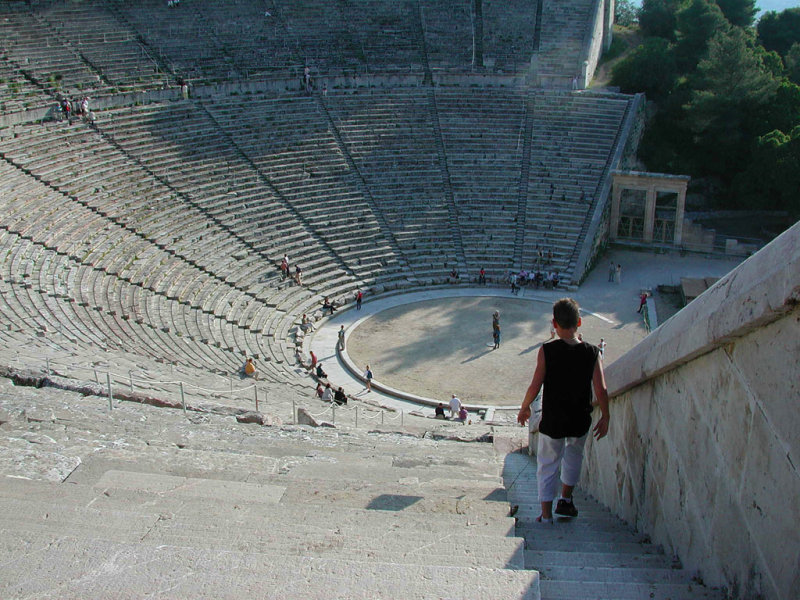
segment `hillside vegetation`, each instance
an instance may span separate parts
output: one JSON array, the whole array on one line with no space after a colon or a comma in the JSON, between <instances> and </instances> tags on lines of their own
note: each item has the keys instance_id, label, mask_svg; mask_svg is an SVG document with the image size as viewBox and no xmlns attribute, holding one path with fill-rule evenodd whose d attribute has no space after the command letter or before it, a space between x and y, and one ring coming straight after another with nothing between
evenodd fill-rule
<instances>
[{"instance_id":1,"label":"hillside vegetation","mask_svg":"<svg viewBox=\"0 0 800 600\"><path fill-rule=\"evenodd\" d=\"M642 41L613 66L611 83L626 92L644 92L654 108L640 147L640 157L651 170L689 174L709 191L718 208L786 210L794 217L800 216L800 39L800 8L768 13L755 25L755 0L646 0L630 20L630 4L621 1L622 18L637 22Z\"/></svg>"}]
</instances>

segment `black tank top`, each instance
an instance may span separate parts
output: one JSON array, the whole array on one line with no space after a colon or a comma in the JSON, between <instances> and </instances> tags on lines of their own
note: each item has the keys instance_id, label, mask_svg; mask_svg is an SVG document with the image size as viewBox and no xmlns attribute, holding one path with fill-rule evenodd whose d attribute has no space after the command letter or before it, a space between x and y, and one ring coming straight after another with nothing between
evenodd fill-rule
<instances>
[{"instance_id":1,"label":"black tank top","mask_svg":"<svg viewBox=\"0 0 800 600\"><path fill-rule=\"evenodd\" d=\"M551 438L580 437L587 433L591 425L592 399L592 379L599 352L597 347L585 342L572 345L560 339L544 344L543 348L545 359L545 375L543 387L542 414L539 430Z\"/></svg>"}]
</instances>

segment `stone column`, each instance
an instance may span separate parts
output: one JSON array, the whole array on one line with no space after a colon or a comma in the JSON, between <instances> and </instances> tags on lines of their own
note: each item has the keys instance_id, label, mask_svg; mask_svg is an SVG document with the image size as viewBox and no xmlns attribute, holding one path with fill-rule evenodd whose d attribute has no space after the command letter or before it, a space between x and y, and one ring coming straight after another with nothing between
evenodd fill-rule
<instances>
[{"instance_id":1,"label":"stone column","mask_svg":"<svg viewBox=\"0 0 800 600\"><path fill-rule=\"evenodd\" d=\"M679 247L682 243L682 230L684 215L686 192L687 187L685 184L678 193L675 218L674 231L674 244Z\"/></svg>"},{"instance_id":2,"label":"stone column","mask_svg":"<svg viewBox=\"0 0 800 600\"><path fill-rule=\"evenodd\" d=\"M622 190L620 185L615 182L614 181L612 189L612 201L609 222L609 236L612 241L618 239L618 231L620 216L620 212L621 194Z\"/></svg>"},{"instance_id":3,"label":"stone column","mask_svg":"<svg viewBox=\"0 0 800 600\"><path fill-rule=\"evenodd\" d=\"M656 190L654 184L648 187L646 195L644 220L643 229L643 241L652 243L653 239L654 224L655 218L656 196Z\"/></svg>"}]
</instances>

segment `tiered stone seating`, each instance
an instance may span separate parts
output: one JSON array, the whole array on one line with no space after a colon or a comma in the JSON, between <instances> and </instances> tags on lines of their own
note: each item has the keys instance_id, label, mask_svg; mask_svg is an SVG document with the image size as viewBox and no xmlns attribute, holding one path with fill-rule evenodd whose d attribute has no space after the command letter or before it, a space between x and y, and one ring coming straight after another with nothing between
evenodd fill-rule
<instances>
[{"instance_id":1,"label":"tiered stone seating","mask_svg":"<svg viewBox=\"0 0 800 600\"><path fill-rule=\"evenodd\" d=\"M291 376L295 363L294 321L300 313L317 311L323 295L349 301L355 288L408 285L408 266L419 281L444 282L456 261L455 231L470 274L483 267L500 278L518 256L524 269L537 265L537 246L556 255L547 268L559 270L565 282L629 100L625 97L543 92L531 95L503 90L437 91L435 107L425 90L405 89L359 94L331 93L326 97L253 96L210 107L187 100L99 111L97 128L83 123L16 126L15 135L0 141L0 150L14 166L4 164L6 191L15 195L5 216L10 230L104 273L111 280L91 277L92 296L80 300L104 312L135 297L133 318L150 327L146 335L174 361L162 334L175 334L209 347L233 353L235 363L246 353L271 358L277 371ZM304 270L304 287L281 285L276 266L284 252ZM523 147L531 147L526 197L520 196ZM101 314L97 327L105 333L119 327L116 315ZM30 212L35 200L49 197L46 211ZM455 215L445 199L445 181L452 187ZM525 140L526 119L533 123L531 140ZM517 220L525 217L525 238Z\"/></svg>"},{"instance_id":2,"label":"tiered stone seating","mask_svg":"<svg viewBox=\"0 0 800 600\"><path fill-rule=\"evenodd\" d=\"M424 61L419 22L418 3L408 0L392 2L384 0L371 0L350 5L345 17L350 31L363 54L367 72L421 72ZM285 5L297 5L291 0L282 0Z\"/></svg>"},{"instance_id":3,"label":"tiered stone seating","mask_svg":"<svg viewBox=\"0 0 800 600\"><path fill-rule=\"evenodd\" d=\"M369 71L420 71L422 64L418 34L416 4L409 2L387 2L380 0L371 0L352 5L345 3L331 3L324 0L279 0L274 3L275 13L272 18L276 18L284 23L306 65L312 66L312 75L324 75L334 73L361 73Z\"/></svg>"},{"instance_id":4,"label":"tiered stone seating","mask_svg":"<svg viewBox=\"0 0 800 600\"><path fill-rule=\"evenodd\" d=\"M83 91L91 90L95 92L108 89L99 80L98 73L82 58L80 54L38 17L34 9L26 3L18 2L4 2L0 8L0 36L3 40L5 54L12 63L22 69L44 87L53 92L58 90L68 94L77 94Z\"/></svg>"},{"instance_id":5,"label":"tiered stone seating","mask_svg":"<svg viewBox=\"0 0 800 600\"><path fill-rule=\"evenodd\" d=\"M310 67L314 78L382 73L421 74L427 66L434 71L520 73L527 70L532 54L538 53L539 74L548 85L568 86L572 77L580 73L584 41L593 1L543 2L541 37L535 53L536 2L484 1L482 30L485 65L473 64L473 5L457 0L411 2L405 1L368 0L355 4L317 0L277 0L268 5L246 0L208 6L189 2L172 8L163 0L146 0L134 3L109 0L97 3L39 3L5 2L0 8L0 28L8 42L6 50L10 61L53 92L103 94L119 90L156 89L181 77L194 83L214 83L280 77L295 78L299 87L305 65Z\"/></svg>"},{"instance_id":6,"label":"tiered stone seating","mask_svg":"<svg viewBox=\"0 0 800 600\"><path fill-rule=\"evenodd\" d=\"M476 269L485 268L490 277L501 277L511 271L514 252L522 158L524 139L525 96L517 92L494 90L455 90L437 92L437 107L453 193L458 210L458 221L467 262Z\"/></svg>"},{"instance_id":7,"label":"tiered stone seating","mask_svg":"<svg viewBox=\"0 0 800 600\"><path fill-rule=\"evenodd\" d=\"M291 74L299 78L303 71L305 57L287 24L276 2L267 3L235 0L221 4L215 3L202 5L202 20L207 23L213 31L213 41L224 49L241 74L250 79L270 76ZM192 6L186 5L166 16L170 19L181 19L182 15L176 13ZM229 79L230 66L226 72L222 72L218 75L224 80ZM265 15L265 7L269 9L270 15Z\"/></svg>"},{"instance_id":8,"label":"tiered stone seating","mask_svg":"<svg viewBox=\"0 0 800 600\"><path fill-rule=\"evenodd\" d=\"M594 4L594 0L583 0L549 1L545 0L542 4L541 33L538 56L538 72L541 81L549 87L556 86L567 88L571 87L572 78L581 74L582 63L586 58L584 54L584 40L590 25L590 17Z\"/></svg>"},{"instance_id":9,"label":"tiered stone seating","mask_svg":"<svg viewBox=\"0 0 800 600\"><path fill-rule=\"evenodd\" d=\"M489 70L511 73L522 72L529 66L530 58L534 52L534 37L537 2L526 0L484 0L482 4L483 18L483 41L484 63Z\"/></svg>"},{"instance_id":10,"label":"tiered stone seating","mask_svg":"<svg viewBox=\"0 0 800 600\"><path fill-rule=\"evenodd\" d=\"M206 598L269 592L289 599L314 597L383 598L467 597L539 598L537 572L523 570L523 540L515 538L500 475L501 462L490 444L471 444L467 461L463 442L437 441L389 432L317 430L294 426L253 428L209 412L186 419L181 412L119 402L109 414L106 400L61 391L17 390L0 383L0 406L11 418L0 434L0 445L11 455L23 450L25 463L0 462L4 576L0 588L2 596L27 597L48 588L62 598L112 596L122 593L146 594L168 588L170 595ZM43 451L22 449L18 442L35 435ZM124 560L127 568L108 579L109 561ZM23 575L30 567L38 570L35 579ZM375 531L390 532L390 544ZM36 419L35 432L29 430L28 419ZM191 577L182 564L191 559Z\"/></svg>"},{"instance_id":11,"label":"tiered stone seating","mask_svg":"<svg viewBox=\"0 0 800 600\"><path fill-rule=\"evenodd\" d=\"M289 253L291 265L299 264L303 270L305 284L313 285L341 275L341 265L319 235L311 232L293 206L277 195L275 190L253 164L208 115L192 103L175 103L121 109L110 112L102 127L126 152L139 161L158 178L193 202L203 213L206 219L212 218L231 235L236 235L258 255L269 257L269 265L262 264L262 269L276 273L283 253Z\"/></svg>"},{"instance_id":12,"label":"tiered stone seating","mask_svg":"<svg viewBox=\"0 0 800 600\"><path fill-rule=\"evenodd\" d=\"M358 179L350 168L323 112L315 100L307 98L250 98L211 109L214 117L238 147L242 150L295 214L294 218L306 224L325 245L321 250L340 259L341 263L323 262L306 246L289 256L306 271L310 271L310 281L319 281L323 289L334 289L338 283L352 286L352 275L368 284L394 279L401 269L394 251L377 221L369 201L361 192Z\"/></svg>"},{"instance_id":13,"label":"tiered stone seating","mask_svg":"<svg viewBox=\"0 0 800 600\"><path fill-rule=\"evenodd\" d=\"M243 352L237 356L234 348L225 347L221 329L208 335L217 337L209 339L201 337L204 333L198 326L192 327L188 319L199 312L182 306L176 311L175 302L145 288L130 285L96 268L87 268L36 243L10 236L8 253L12 260L3 262L3 279L7 282L6 301L11 311L3 311L2 321L28 332L56 333L103 350L130 351L177 364L185 364L212 372L235 374L243 361ZM58 292L49 291L53 281L58 282Z\"/></svg>"},{"instance_id":14,"label":"tiered stone seating","mask_svg":"<svg viewBox=\"0 0 800 600\"><path fill-rule=\"evenodd\" d=\"M108 4L120 18L141 36L146 46L156 53L172 73L187 80L212 83L246 78L245 73L240 70L241 65L231 61L231 56L220 44L215 36L213 25L204 19L203 10L187 2L178 8L169 7L164 0L149 0L133 3L116 0L108 0ZM239 38L246 39L246 35Z\"/></svg>"},{"instance_id":15,"label":"tiered stone seating","mask_svg":"<svg viewBox=\"0 0 800 600\"><path fill-rule=\"evenodd\" d=\"M36 8L36 15L41 22L47 24L58 36L72 47L95 70L106 85L119 90L131 90L157 87L166 82L171 75L161 72L157 62L137 39L136 32L120 21L108 6L95 3L52 3Z\"/></svg>"},{"instance_id":16,"label":"tiered stone seating","mask_svg":"<svg viewBox=\"0 0 800 600\"><path fill-rule=\"evenodd\" d=\"M26 248L32 245L38 255L47 254L46 267L61 266L57 272L45 273L39 259L22 254L13 244L8 252L10 282L22 277L38 284L30 302L22 304L35 315L40 310L46 322L41 325L52 331L58 329L61 315L42 305L36 294L70 300L86 310L83 326L89 333L97 331L104 337L101 345L143 351L151 356L154 349L172 360L184 349L191 355L198 345L200 353L184 361L211 369L235 372L245 355L262 356L256 332L243 319L247 305L259 301L155 245L140 236L117 225L81 204L26 176L6 163L0 165L9 200L2 209L3 224L11 232L25 237L16 241ZM145 334L127 332L132 323L145 330ZM44 199L47 210L35 210L34 205ZM162 343L163 334L169 334L170 342ZM54 255L68 259L49 260ZM184 339L176 343L174 336ZM152 337L153 350L148 345ZM70 279L73 269L77 275Z\"/></svg>"},{"instance_id":17,"label":"tiered stone seating","mask_svg":"<svg viewBox=\"0 0 800 600\"><path fill-rule=\"evenodd\" d=\"M546 268L558 270L566 281L573 266L570 262L573 253L580 242L580 232L590 212L615 143L615 135L622 123L630 99L623 96L595 96L583 94L540 92L533 95L533 133L527 203L525 243L523 247L523 265L531 269L537 262L537 248L554 253L554 261Z\"/></svg>"},{"instance_id":18,"label":"tiered stone seating","mask_svg":"<svg viewBox=\"0 0 800 600\"><path fill-rule=\"evenodd\" d=\"M418 278L441 282L448 276L456 257L449 226L450 213L445 200L442 168L437 155L428 97L423 90L410 89L357 95L330 95L325 101L348 151L399 245Z\"/></svg>"},{"instance_id":19,"label":"tiered stone seating","mask_svg":"<svg viewBox=\"0 0 800 600\"><path fill-rule=\"evenodd\" d=\"M126 154L113 146L101 135L80 122L70 126L65 124L17 126L17 137L0 141L0 149L16 164L28 170L48 184L69 194L102 216L107 216L120 225L162 247L168 247L178 255L230 283L255 295L268 296L277 278L277 267L268 266L250 247L212 220L201 208L192 205ZM272 276L265 281L264 275Z\"/></svg>"},{"instance_id":20,"label":"tiered stone seating","mask_svg":"<svg viewBox=\"0 0 800 600\"><path fill-rule=\"evenodd\" d=\"M53 99L39 87L33 84L23 76L18 65L13 62L5 51L0 51L0 114L15 112L27 109L43 107L55 103Z\"/></svg>"},{"instance_id":21,"label":"tiered stone seating","mask_svg":"<svg viewBox=\"0 0 800 600\"><path fill-rule=\"evenodd\" d=\"M420 0L419 2L428 60L431 70L458 70L465 71L473 68L473 35L471 11L471 3L465 3L458 0Z\"/></svg>"}]
</instances>

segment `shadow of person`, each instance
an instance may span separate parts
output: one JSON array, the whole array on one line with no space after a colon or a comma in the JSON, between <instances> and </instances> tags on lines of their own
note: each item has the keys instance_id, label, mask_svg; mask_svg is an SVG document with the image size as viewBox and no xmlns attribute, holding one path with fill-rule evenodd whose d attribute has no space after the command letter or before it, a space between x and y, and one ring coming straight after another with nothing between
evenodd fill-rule
<instances>
[{"instance_id":1,"label":"shadow of person","mask_svg":"<svg viewBox=\"0 0 800 600\"><path fill-rule=\"evenodd\" d=\"M529 353L535 350L535 349L543 344L543 342L539 342L539 343L534 344L523 350L518 353L519 356L524 355Z\"/></svg>"},{"instance_id":2,"label":"shadow of person","mask_svg":"<svg viewBox=\"0 0 800 600\"><path fill-rule=\"evenodd\" d=\"M488 349L478 354L461 361L461 364L465 364L473 361L478 359L483 356L492 352L494 350L490 349Z\"/></svg>"}]
</instances>

